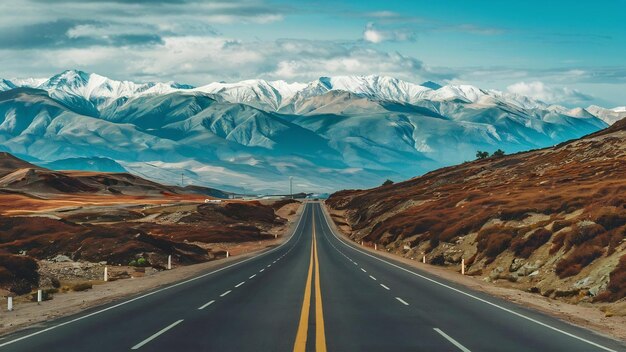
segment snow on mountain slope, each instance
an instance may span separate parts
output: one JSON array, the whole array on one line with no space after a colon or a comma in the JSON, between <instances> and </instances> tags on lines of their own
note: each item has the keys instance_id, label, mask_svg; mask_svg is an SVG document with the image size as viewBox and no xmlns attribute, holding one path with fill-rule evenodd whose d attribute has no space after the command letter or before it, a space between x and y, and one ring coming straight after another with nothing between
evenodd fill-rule
<instances>
[{"instance_id":1,"label":"snow on mountain slope","mask_svg":"<svg viewBox=\"0 0 626 352\"><path fill-rule=\"evenodd\" d=\"M16 87L11 81L4 79L0 79L0 92L16 88Z\"/></svg>"},{"instance_id":2,"label":"snow on mountain slope","mask_svg":"<svg viewBox=\"0 0 626 352\"><path fill-rule=\"evenodd\" d=\"M626 107L617 107L612 109L608 109L604 108L594 105L587 107L587 111L596 116L608 124L611 125L620 120L626 117Z\"/></svg>"},{"instance_id":3,"label":"snow on mountain slope","mask_svg":"<svg viewBox=\"0 0 626 352\"><path fill-rule=\"evenodd\" d=\"M278 110L285 100L289 99L307 85L299 83L288 83L284 81L276 81L270 82L263 80L247 80L235 83L227 83L215 82L195 89L195 91L203 92L222 96L227 101L233 103L244 103L261 109Z\"/></svg>"},{"instance_id":4,"label":"snow on mountain slope","mask_svg":"<svg viewBox=\"0 0 626 352\"><path fill-rule=\"evenodd\" d=\"M181 169L185 169L194 184L233 190L240 186L257 191L284 191L285 179L293 175L303 187L327 192L340 188L369 187L377 185L388 178L398 180L412 177L437 168L473 159L477 150L493 151L499 148L508 153L549 146L602 129L624 112L619 109L569 109L513 94L481 89L470 85L442 86L429 82L419 85L389 77L375 76L353 76L323 77L307 84L292 84L281 81L250 80L237 83L214 83L197 88L171 83L138 83L111 80L103 76L77 71L67 71L37 84L37 88L14 88L16 80L2 81L8 90L0 93L0 148L44 163L60 159L104 157L115 161L130 171L161 182L174 183L179 181ZM601 114L607 115L601 120L596 117Z\"/></svg>"},{"instance_id":5,"label":"snow on mountain slope","mask_svg":"<svg viewBox=\"0 0 626 352\"><path fill-rule=\"evenodd\" d=\"M11 80L16 87L28 87L46 90L50 96L72 107L78 112L91 116L98 116L100 111L117 100L142 95L161 95L184 89L191 89L191 86L177 84L172 82L168 83L146 83L140 84L128 81L116 81L100 75L76 70L67 70L46 80L34 79Z\"/></svg>"}]
</instances>

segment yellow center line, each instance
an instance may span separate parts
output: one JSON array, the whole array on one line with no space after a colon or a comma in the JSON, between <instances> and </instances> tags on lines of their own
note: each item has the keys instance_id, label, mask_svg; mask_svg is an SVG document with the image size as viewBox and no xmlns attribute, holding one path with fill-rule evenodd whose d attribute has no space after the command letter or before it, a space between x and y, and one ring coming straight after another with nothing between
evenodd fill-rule
<instances>
[{"instance_id":1,"label":"yellow center line","mask_svg":"<svg viewBox=\"0 0 626 352\"><path fill-rule=\"evenodd\" d=\"M313 263L314 259L313 246L311 248L310 263L308 271L308 275L306 284L305 289L302 309L298 328L295 342L293 352L304 352L306 349L306 345L308 330L308 325L310 307L311 295L311 285L313 269Z\"/></svg>"},{"instance_id":2,"label":"yellow center line","mask_svg":"<svg viewBox=\"0 0 626 352\"><path fill-rule=\"evenodd\" d=\"M327 352L326 343L324 323L321 289L320 282L319 263L317 250L317 246L315 226L315 218L313 218L313 245L314 249L315 269L315 275L316 315L316 352Z\"/></svg>"},{"instance_id":3,"label":"yellow center line","mask_svg":"<svg viewBox=\"0 0 626 352\"><path fill-rule=\"evenodd\" d=\"M316 309L315 316L316 335L315 344L316 352L327 352L326 343L321 292L319 268L319 263L317 253L316 235L315 226L315 217L313 216L312 244L311 249L310 263L305 289L301 314L295 342L293 352L305 352L308 332L308 325L310 311L311 293L313 267L315 267L315 305Z\"/></svg>"}]
</instances>

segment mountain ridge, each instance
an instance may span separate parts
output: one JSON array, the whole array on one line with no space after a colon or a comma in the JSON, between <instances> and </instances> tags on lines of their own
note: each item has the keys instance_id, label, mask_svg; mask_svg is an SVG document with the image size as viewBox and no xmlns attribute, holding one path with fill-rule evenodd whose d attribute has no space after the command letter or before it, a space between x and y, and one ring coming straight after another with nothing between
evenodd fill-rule
<instances>
[{"instance_id":1,"label":"mountain ridge","mask_svg":"<svg viewBox=\"0 0 626 352\"><path fill-rule=\"evenodd\" d=\"M26 80L41 88L19 87L0 92L0 149L25 157L43 165L61 159L104 157L112 160L128 171L159 182L174 183L179 181L181 172L189 174L188 183L240 192L246 189L261 193L284 193L289 176L298 178L297 186L306 191L330 192L339 188L376 186L389 178L397 180L409 178L439 168L473 159L477 150L492 152L499 148L511 153L550 146L603 129L608 125L585 109L570 109L546 104L524 97L486 90L467 85L445 86L435 89L383 76L349 76L323 77L307 84L289 84L282 81L249 80L234 84L222 83L196 88L174 84L137 84L126 81L114 81L101 76L80 71L67 71L46 80Z\"/></svg>"}]
</instances>

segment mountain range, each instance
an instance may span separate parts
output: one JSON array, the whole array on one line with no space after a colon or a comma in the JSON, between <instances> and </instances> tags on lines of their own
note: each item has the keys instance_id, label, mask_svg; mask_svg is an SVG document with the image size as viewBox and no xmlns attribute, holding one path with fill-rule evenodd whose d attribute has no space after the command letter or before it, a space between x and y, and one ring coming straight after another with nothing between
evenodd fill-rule
<instances>
[{"instance_id":1,"label":"mountain range","mask_svg":"<svg viewBox=\"0 0 626 352\"><path fill-rule=\"evenodd\" d=\"M114 80L92 73L70 70L46 79L0 80L0 150L10 152L35 164L62 169L109 171L125 170L156 181L174 184L181 182L235 191L284 192L289 188L288 176L293 176L295 190L327 192L338 189L375 186L388 178L396 180L409 178L437 168L474 159L477 150L493 151L500 148L509 153L550 146L600 130L626 116L626 108L607 109L595 106L571 109L522 96L464 85L415 84L389 77L377 76L349 76L323 77L308 83L289 83L282 81L248 80L235 83L218 82L198 87L175 83L138 83Z\"/></svg>"}]
</instances>

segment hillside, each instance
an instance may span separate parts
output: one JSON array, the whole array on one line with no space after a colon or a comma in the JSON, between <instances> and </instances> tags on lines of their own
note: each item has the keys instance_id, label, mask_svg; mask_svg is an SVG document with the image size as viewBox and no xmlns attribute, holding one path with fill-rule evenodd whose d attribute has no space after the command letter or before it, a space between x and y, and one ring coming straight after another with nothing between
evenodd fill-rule
<instances>
[{"instance_id":1,"label":"hillside","mask_svg":"<svg viewBox=\"0 0 626 352\"><path fill-rule=\"evenodd\" d=\"M53 171L32 165L7 153L0 153L0 294L25 294L35 287L49 288L52 283L102 279L103 262L117 266L117 271L123 278L132 276L133 263L140 259L148 266L163 270L169 254L178 266L207 261L222 257L229 248L243 252L251 248L263 247L275 240L275 235L281 233L286 223L285 217L295 214L294 203L282 202L274 206L267 203L227 201L205 205L206 196L217 196L227 198L229 194L215 189L196 186L179 187L162 185L127 173L104 173L77 171Z\"/></svg>"},{"instance_id":2,"label":"hillside","mask_svg":"<svg viewBox=\"0 0 626 352\"><path fill-rule=\"evenodd\" d=\"M26 162L8 153L0 152L0 190L47 197L57 195L80 194L105 195L155 196L172 195L198 195L217 196L221 198L227 198L227 194L219 190L198 186L181 188L177 186L167 186L127 173L92 172L88 171L52 171Z\"/></svg>"},{"instance_id":3,"label":"hillside","mask_svg":"<svg viewBox=\"0 0 626 352\"><path fill-rule=\"evenodd\" d=\"M458 268L462 258L466 260L469 273L485 280L575 302L623 301L626 295L626 121L622 120L606 130L550 148L476 161L437 170L407 181L367 190L340 191L330 196L326 203L333 209L335 221L355 240L378 244L383 249L419 261L424 254L428 263Z\"/></svg>"}]
</instances>

